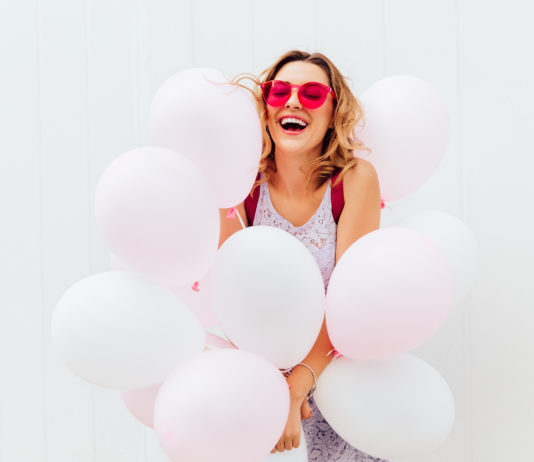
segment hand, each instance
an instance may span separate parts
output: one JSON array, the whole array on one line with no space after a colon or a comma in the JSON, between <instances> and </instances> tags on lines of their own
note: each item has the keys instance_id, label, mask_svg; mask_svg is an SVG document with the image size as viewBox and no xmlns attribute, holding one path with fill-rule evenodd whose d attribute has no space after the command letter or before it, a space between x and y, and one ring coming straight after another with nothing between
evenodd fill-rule
<instances>
[{"instance_id":1,"label":"hand","mask_svg":"<svg viewBox=\"0 0 534 462\"><path fill-rule=\"evenodd\" d=\"M298 448L300 446L301 432L301 408L304 404L299 400L291 398L290 403L290 407L288 419L285 429L277 444L270 453L274 453L277 451L282 452L285 450L290 450L294 448ZM306 399L303 400L307 403Z\"/></svg>"},{"instance_id":2,"label":"hand","mask_svg":"<svg viewBox=\"0 0 534 462\"><path fill-rule=\"evenodd\" d=\"M301 408L301 416L302 420L310 419L313 415L313 411L311 408L307 398L303 401Z\"/></svg>"}]
</instances>

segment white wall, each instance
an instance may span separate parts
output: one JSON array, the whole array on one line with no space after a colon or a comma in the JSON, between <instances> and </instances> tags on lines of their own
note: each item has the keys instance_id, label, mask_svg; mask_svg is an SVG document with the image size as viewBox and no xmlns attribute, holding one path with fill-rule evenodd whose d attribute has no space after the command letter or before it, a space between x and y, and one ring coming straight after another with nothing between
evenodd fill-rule
<instances>
[{"instance_id":1,"label":"white wall","mask_svg":"<svg viewBox=\"0 0 534 462\"><path fill-rule=\"evenodd\" d=\"M108 269L108 251L96 229L92 208L94 188L103 170L115 156L146 142L148 106L154 93L165 78L182 69L195 66L217 67L230 75L242 72L258 73L286 50L296 48L326 53L351 80L356 95L382 76L405 73L423 77L446 97L453 119L451 145L437 173L415 193L382 212L384 226L420 208L440 209L461 217L478 236L483 251L481 274L468 300L450 314L439 333L414 352L442 373L454 392L457 408L456 424L449 439L428 462L525 462L534 460L534 367L532 362L534 307L533 185L534 67L531 60L534 47L534 7L528 1L461 0L314 0L271 1L219 0L0 0L0 242L1 246L0 301L0 459L4 462L154 462L166 460L152 434L127 413L117 393L90 385L70 373L59 360L49 342L49 324L54 305L68 287L85 276Z\"/></svg>"}]
</instances>

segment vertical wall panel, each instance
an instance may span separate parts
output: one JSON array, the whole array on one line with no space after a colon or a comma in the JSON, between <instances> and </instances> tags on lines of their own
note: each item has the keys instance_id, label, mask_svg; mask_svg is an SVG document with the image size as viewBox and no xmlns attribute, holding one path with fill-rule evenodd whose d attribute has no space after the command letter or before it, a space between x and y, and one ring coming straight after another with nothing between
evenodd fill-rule
<instances>
[{"instance_id":1,"label":"vertical wall panel","mask_svg":"<svg viewBox=\"0 0 534 462\"><path fill-rule=\"evenodd\" d=\"M463 150L465 154L466 218L479 237L483 251L480 277L471 298L471 317L470 321L472 400L470 411L473 417L472 460L479 461L511 460L525 462L531 460L534 453L534 401L531 396L534 385L534 369L532 365L534 317L532 311L534 292L532 264L534 257L533 233L534 213L531 200L534 196L533 172L534 94L532 83L534 79L534 66L530 57L534 49L533 10L531 4L518 0L510 2L504 8L502 2L473 0L469 2L459 2L461 43L460 47Z\"/></svg>"},{"instance_id":2,"label":"vertical wall panel","mask_svg":"<svg viewBox=\"0 0 534 462\"><path fill-rule=\"evenodd\" d=\"M269 2L254 0L253 20L254 26L252 33L254 48L254 73L258 74L273 63L280 56L289 50L296 49L312 52L316 47L316 4L310 0L297 0L289 2L282 0L273 0Z\"/></svg>"},{"instance_id":3,"label":"vertical wall panel","mask_svg":"<svg viewBox=\"0 0 534 462\"><path fill-rule=\"evenodd\" d=\"M0 239L0 308L1 312L0 331L1 378L0 382L1 432L1 458L6 461L31 462L39 460L46 449L43 365L43 287L41 209L42 165L39 86L40 82L38 32L39 9L37 2L27 1L19 4L4 1L0 5L0 52L2 68L0 74L0 205L1 214Z\"/></svg>"},{"instance_id":4,"label":"vertical wall panel","mask_svg":"<svg viewBox=\"0 0 534 462\"><path fill-rule=\"evenodd\" d=\"M317 51L321 52L331 59L343 75L349 78L348 83L357 98L371 84L383 77L383 57L381 51L383 47L383 13L382 2L369 2L365 0L338 0L334 2L327 0L317 0Z\"/></svg>"},{"instance_id":5,"label":"vertical wall panel","mask_svg":"<svg viewBox=\"0 0 534 462\"><path fill-rule=\"evenodd\" d=\"M66 460L93 461L93 451L91 386L71 372L61 361L50 340L50 324L54 308L62 294L73 284L90 273L88 202L89 186L88 182L86 88L87 71L86 52L86 21L84 1L74 1L67 4L59 0L42 0L40 4L39 27L42 146L43 159L42 170L42 221L43 281L44 285L43 300L46 312L43 329L45 336L45 380L47 453L42 455L45 461Z\"/></svg>"},{"instance_id":6,"label":"vertical wall panel","mask_svg":"<svg viewBox=\"0 0 534 462\"><path fill-rule=\"evenodd\" d=\"M193 4L193 62L196 67L214 67L224 72L229 78L239 73L248 71L252 65L253 47L251 41L252 32L251 13L253 2L246 0L234 0L230 2L215 0L195 0Z\"/></svg>"},{"instance_id":7,"label":"vertical wall panel","mask_svg":"<svg viewBox=\"0 0 534 462\"><path fill-rule=\"evenodd\" d=\"M140 140L142 144L149 143L148 134L148 115L150 104L157 90L165 80L176 73L193 66L192 0L139 0L138 16L139 20L139 61L138 65L140 89L139 122L142 135Z\"/></svg>"}]
</instances>

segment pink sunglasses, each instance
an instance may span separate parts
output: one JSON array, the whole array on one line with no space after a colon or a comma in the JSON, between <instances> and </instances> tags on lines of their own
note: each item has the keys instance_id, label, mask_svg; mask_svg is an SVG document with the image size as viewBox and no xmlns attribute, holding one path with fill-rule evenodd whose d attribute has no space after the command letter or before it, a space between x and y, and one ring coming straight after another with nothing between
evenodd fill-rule
<instances>
[{"instance_id":1,"label":"pink sunglasses","mask_svg":"<svg viewBox=\"0 0 534 462\"><path fill-rule=\"evenodd\" d=\"M277 80L273 80L263 83L261 86L264 101L272 107L279 107L283 105L289 100L293 88L297 88L299 101L305 107L309 109L314 109L320 107L325 101L329 92L336 101L336 95L330 87L317 82L308 82L302 85L291 85L283 81Z\"/></svg>"}]
</instances>

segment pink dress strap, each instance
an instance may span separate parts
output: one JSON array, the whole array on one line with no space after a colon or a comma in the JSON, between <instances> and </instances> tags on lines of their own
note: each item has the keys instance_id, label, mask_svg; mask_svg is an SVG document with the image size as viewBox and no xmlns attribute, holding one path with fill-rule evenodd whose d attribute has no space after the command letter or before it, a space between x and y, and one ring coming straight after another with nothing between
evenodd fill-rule
<instances>
[{"instance_id":1,"label":"pink dress strap","mask_svg":"<svg viewBox=\"0 0 534 462\"><path fill-rule=\"evenodd\" d=\"M246 214L249 226L252 226L254 219L260 193L260 187L258 186L254 191L252 197L249 193L246 197L244 203ZM255 181L257 181L261 178L259 172Z\"/></svg>"},{"instance_id":2,"label":"pink dress strap","mask_svg":"<svg viewBox=\"0 0 534 462\"><path fill-rule=\"evenodd\" d=\"M334 187L334 183L340 172L339 168L332 177L331 199L332 209L332 214L335 222L338 223L340 215L343 209L344 205L343 180L340 181L339 184Z\"/></svg>"}]
</instances>

